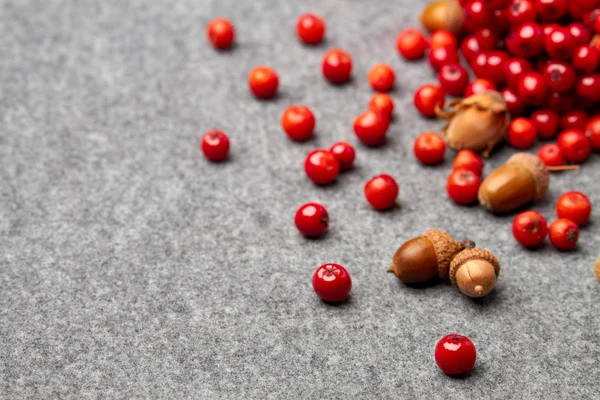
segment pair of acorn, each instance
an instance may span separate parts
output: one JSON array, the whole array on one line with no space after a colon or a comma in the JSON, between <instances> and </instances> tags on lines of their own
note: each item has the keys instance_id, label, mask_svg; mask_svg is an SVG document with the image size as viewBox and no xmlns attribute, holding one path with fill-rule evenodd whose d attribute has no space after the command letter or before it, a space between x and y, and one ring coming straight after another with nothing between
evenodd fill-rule
<instances>
[{"instance_id":1,"label":"pair of acorn","mask_svg":"<svg viewBox=\"0 0 600 400\"><path fill-rule=\"evenodd\" d=\"M472 241L457 242L446 232L436 229L430 229L423 236L410 239L397 249L393 258L392 265L388 271L394 273L402 282L410 284L425 283L437 279L448 280L464 294L470 297L483 297L492 291L500 271L500 264L496 257L490 252L484 249L476 248Z\"/></svg>"}]
</instances>

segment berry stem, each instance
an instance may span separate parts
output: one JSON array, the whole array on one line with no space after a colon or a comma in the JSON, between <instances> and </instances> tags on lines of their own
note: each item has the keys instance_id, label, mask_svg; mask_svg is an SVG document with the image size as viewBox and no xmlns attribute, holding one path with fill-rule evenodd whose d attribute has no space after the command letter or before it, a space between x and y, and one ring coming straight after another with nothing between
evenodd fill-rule
<instances>
[{"instance_id":1,"label":"berry stem","mask_svg":"<svg viewBox=\"0 0 600 400\"><path fill-rule=\"evenodd\" d=\"M562 166L551 166L547 167L548 171L553 172L563 171L570 170L576 170L580 169L580 166L578 165L564 165Z\"/></svg>"}]
</instances>

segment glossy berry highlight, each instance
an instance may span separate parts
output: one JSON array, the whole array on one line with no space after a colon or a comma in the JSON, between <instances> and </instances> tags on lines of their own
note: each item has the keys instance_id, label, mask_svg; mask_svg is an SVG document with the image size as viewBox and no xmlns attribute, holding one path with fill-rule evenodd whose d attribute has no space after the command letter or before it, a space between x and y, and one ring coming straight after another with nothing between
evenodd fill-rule
<instances>
[{"instance_id":1,"label":"glossy berry highlight","mask_svg":"<svg viewBox=\"0 0 600 400\"><path fill-rule=\"evenodd\" d=\"M311 13L307 13L300 16L297 21L296 28L296 33L299 39L306 44L311 45L316 45L322 41L326 30L326 25L324 19L317 15Z\"/></svg>"},{"instance_id":2,"label":"glossy berry highlight","mask_svg":"<svg viewBox=\"0 0 600 400\"><path fill-rule=\"evenodd\" d=\"M224 160L228 154L230 146L230 142L228 136L223 131L217 130L213 130L206 132L201 141L201 150L206 158L214 162L219 162Z\"/></svg>"},{"instance_id":3,"label":"glossy berry highlight","mask_svg":"<svg viewBox=\"0 0 600 400\"><path fill-rule=\"evenodd\" d=\"M512 232L514 237L518 243L525 247L535 247L541 245L545 239L548 233L548 227L546 219L539 213L535 211L526 211L519 214L513 219L512 228Z\"/></svg>"},{"instance_id":4,"label":"glossy berry highlight","mask_svg":"<svg viewBox=\"0 0 600 400\"><path fill-rule=\"evenodd\" d=\"M294 105L286 109L282 115L281 120L282 128L289 138L295 141L305 141L312 138L316 122L313 113L308 107L301 105Z\"/></svg>"},{"instance_id":5,"label":"glossy berry highlight","mask_svg":"<svg viewBox=\"0 0 600 400\"><path fill-rule=\"evenodd\" d=\"M413 148L415 156L422 164L429 165L439 164L443 162L446 149L446 145L444 139L438 133L432 132L426 132L419 135L415 141Z\"/></svg>"},{"instance_id":6,"label":"glossy berry highlight","mask_svg":"<svg viewBox=\"0 0 600 400\"><path fill-rule=\"evenodd\" d=\"M435 348L435 360L439 368L447 375L462 375L470 371L473 367L476 361L476 350L472 341L465 336L455 334L451 334L440 339Z\"/></svg>"},{"instance_id":7,"label":"glossy berry highlight","mask_svg":"<svg viewBox=\"0 0 600 400\"><path fill-rule=\"evenodd\" d=\"M308 154L305 160L304 166L306 174L310 180L317 184L322 185L331 183L336 180L340 170L339 164L336 158L329 150L317 149Z\"/></svg>"},{"instance_id":8,"label":"glossy berry highlight","mask_svg":"<svg viewBox=\"0 0 600 400\"><path fill-rule=\"evenodd\" d=\"M261 99L266 99L274 97L277 92L279 81L278 75L272 68L265 66L258 66L249 73L248 80L249 88L255 97Z\"/></svg>"},{"instance_id":9,"label":"glossy berry highlight","mask_svg":"<svg viewBox=\"0 0 600 400\"><path fill-rule=\"evenodd\" d=\"M213 47L219 50L224 50L230 48L234 40L235 36L235 30L233 25L228 19L222 18L216 18L209 22L206 33L209 40Z\"/></svg>"}]
</instances>

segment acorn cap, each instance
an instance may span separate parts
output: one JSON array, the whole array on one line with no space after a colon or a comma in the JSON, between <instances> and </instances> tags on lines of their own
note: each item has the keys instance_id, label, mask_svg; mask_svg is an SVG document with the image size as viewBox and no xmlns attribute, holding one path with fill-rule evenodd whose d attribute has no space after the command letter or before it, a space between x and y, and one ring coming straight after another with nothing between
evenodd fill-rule
<instances>
[{"instance_id":1,"label":"acorn cap","mask_svg":"<svg viewBox=\"0 0 600 400\"><path fill-rule=\"evenodd\" d=\"M473 248L461 251L452 261L450 267L450 279L452 284L456 286L457 285L456 278L456 273L459 267L465 263L472 260L484 260L490 263L494 268L497 277L500 271L500 266L499 262L494 255L490 252L484 249L478 248Z\"/></svg>"},{"instance_id":2,"label":"acorn cap","mask_svg":"<svg viewBox=\"0 0 600 400\"><path fill-rule=\"evenodd\" d=\"M542 199L547 193L549 185L549 174L545 165L541 159L535 155L522 152L514 154L505 164L519 164L530 172L534 178L536 184L535 191L535 201Z\"/></svg>"},{"instance_id":3,"label":"acorn cap","mask_svg":"<svg viewBox=\"0 0 600 400\"><path fill-rule=\"evenodd\" d=\"M450 235L443 231L436 229L430 229L423 235L426 237L432 242L438 262L438 274L441 279L447 279L449 270L450 264L455 255L465 248L463 244L454 240Z\"/></svg>"}]
</instances>

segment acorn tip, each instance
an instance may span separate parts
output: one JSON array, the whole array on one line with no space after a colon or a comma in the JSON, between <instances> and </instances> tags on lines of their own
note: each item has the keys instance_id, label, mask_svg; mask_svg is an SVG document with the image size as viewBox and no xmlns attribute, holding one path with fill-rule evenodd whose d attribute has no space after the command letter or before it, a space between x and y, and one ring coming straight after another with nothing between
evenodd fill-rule
<instances>
[{"instance_id":1,"label":"acorn tip","mask_svg":"<svg viewBox=\"0 0 600 400\"><path fill-rule=\"evenodd\" d=\"M475 293L479 296L481 296L483 292L483 287L480 285L476 285L474 289Z\"/></svg>"}]
</instances>

